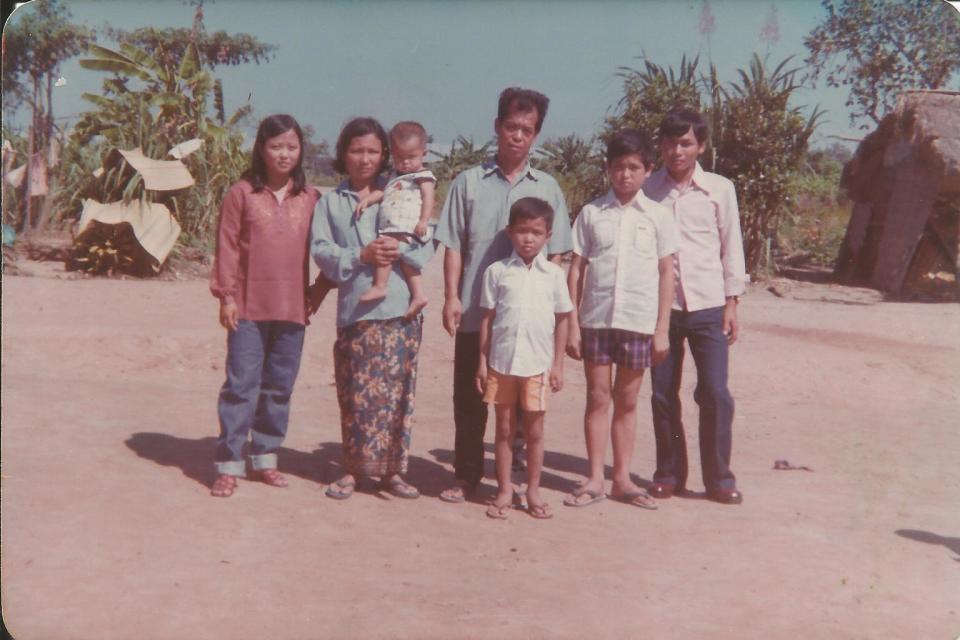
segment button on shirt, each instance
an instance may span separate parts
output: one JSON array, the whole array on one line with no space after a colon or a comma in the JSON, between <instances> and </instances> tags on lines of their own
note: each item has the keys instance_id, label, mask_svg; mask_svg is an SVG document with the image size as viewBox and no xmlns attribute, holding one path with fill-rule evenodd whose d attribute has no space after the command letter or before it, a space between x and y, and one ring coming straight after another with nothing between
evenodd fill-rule
<instances>
[{"instance_id":1,"label":"button on shirt","mask_svg":"<svg viewBox=\"0 0 960 640\"><path fill-rule=\"evenodd\" d=\"M580 327L621 329L644 334L654 334L659 306L659 259L677 252L676 231L670 210L648 199L640 192L627 204L621 204L612 191L585 206L573 225L573 251L587 261L580 314Z\"/></svg>"},{"instance_id":2,"label":"button on shirt","mask_svg":"<svg viewBox=\"0 0 960 640\"><path fill-rule=\"evenodd\" d=\"M574 310L567 288L564 269L552 263L541 253L528 265L514 252L510 257L490 265L484 273L480 306L484 309L495 309L495 316L492 326L488 365L500 374L528 377L541 374L553 367L556 315Z\"/></svg>"},{"instance_id":3,"label":"button on shirt","mask_svg":"<svg viewBox=\"0 0 960 640\"><path fill-rule=\"evenodd\" d=\"M378 237L377 224L379 205L373 205L364 210L359 219L354 212L359 199L346 181L322 197L314 209L311 227L310 252L323 274L338 285L337 310L337 327L341 328L362 320L384 320L403 316L409 304L410 293L401 269L401 260L421 271L434 254L434 243L400 243L400 258L394 262L387 284L388 292L385 299L365 302L358 299L372 284L374 267L363 262L360 257L361 249Z\"/></svg>"},{"instance_id":4,"label":"button on shirt","mask_svg":"<svg viewBox=\"0 0 960 640\"><path fill-rule=\"evenodd\" d=\"M723 306L728 296L738 296L743 294L748 277L745 272L745 263L738 208L734 184L720 175L705 172L697 162L690 185L681 191L664 168L656 172L643 184L646 196L672 209L679 236L679 248L674 261L676 289L673 309L693 311Z\"/></svg>"},{"instance_id":5,"label":"button on shirt","mask_svg":"<svg viewBox=\"0 0 960 640\"><path fill-rule=\"evenodd\" d=\"M513 249L505 230L508 223L510 206L522 197L537 197L549 203L554 211L552 235L548 242L546 252L551 255L569 252L572 247L568 212L561 189L552 176L528 166L512 184L508 180L493 160L466 170L456 177L450 188L437 226L435 238L442 244L462 254L462 276L459 289L463 310L459 332L478 332L481 318L480 297L482 276L489 265L510 256Z\"/></svg>"}]
</instances>

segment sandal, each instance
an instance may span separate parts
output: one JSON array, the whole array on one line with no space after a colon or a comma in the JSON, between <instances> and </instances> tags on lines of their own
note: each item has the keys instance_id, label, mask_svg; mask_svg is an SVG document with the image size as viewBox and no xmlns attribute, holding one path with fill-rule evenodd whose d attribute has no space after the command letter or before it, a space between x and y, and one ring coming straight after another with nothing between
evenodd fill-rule
<instances>
[{"instance_id":1,"label":"sandal","mask_svg":"<svg viewBox=\"0 0 960 640\"><path fill-rule=\"evenodd\" d=\"M527 511L531 516L537 519L549 519L553 517L553 511L547 503L542 503L540 504L528 506Z\"/></svg>"},{"instance_id":2,"label":"sandal","mask_svg":"<svg viewBox=\"0 0 960 640\"><path fill-rule=\"evenodd\" d=\"M610 494L612 499L629 505L645 509L652 510L658 509L658 505L646 490L642 490L636 491L632 491L619 495Z\"/></svg>"},{"instance_id":3,"label":"sandal","mask_svg":"<svg viewBox=\"0 0 960 640\"><path fill-rule=\"evenodd\" d=\"M218 475L211 488L210 496L226 498L231 497L237 488L237 481L235 477L231 475L222 474Z\"/></svg>"},{"instance_id":4,"label":"sandal","mask_svg":"<svg viewBox=\"0 0 960 640\"><path fill-rule=\"evenodd\" d=\"M420 493L415 487L404 481L399 474L395 474L381 482L380 488L397 497L407 499L415 499L419 497Z\"/></svg>"},{"instance_id":5,"label":"sandal","mask_svg":"<svg viewBox=\"0 0 960 640\"><path fill-rule=\"evenodd\" d=\"M499 505L492 501L486 511L486 516L492 519L506 520L510 511L512 508L512 504Z\"/></svg>"},{"instance_id":6,"label":"sandal","mask_svg":"<svg viewBox=\"0 0 960 640\"><path fill-rule=\"evenodd\" d=\"M601 490L600 491L579 487L564 499L563 504L570 507L585 507L596 503L605 499L606 497L605 493ZM588 498L584 500L580 500L584 496Z\"/></svg>"},{"instance_id":7,"label":"sandal","mask_svg":"<svg viewBox=\"0 0 960 640\"><path fill-rule=\"evenodd\" d=\"M283 488L288 486L288 483L285 477L275 468L268 468L255 472L256 479L272 487Z\"/></svg>"},{"instance_id":8,"label":"sandal","mask_svg":"<svg viewBox=\"0 0 960 640\"><path fill-rule=\"evenodd\" d=\"M334 483L328 486L325 493L328 497L338 500L345 500L349 498L353 495L356 484L352 478L348 481L344 480L349 476L343 476Z\"/></svg>"},{"instance_id":9,"label":"sandal","mask_svg":"<svg viewBox=\"0 0 960 640\"><path fill-rule=\"evenodd\" d=\"M458 478L452 485L440 493L439 500L450 503L462 503L466 501L468 497L472 496L476 491L478 483L469 483Z\"/></svg>"}]
</instances>

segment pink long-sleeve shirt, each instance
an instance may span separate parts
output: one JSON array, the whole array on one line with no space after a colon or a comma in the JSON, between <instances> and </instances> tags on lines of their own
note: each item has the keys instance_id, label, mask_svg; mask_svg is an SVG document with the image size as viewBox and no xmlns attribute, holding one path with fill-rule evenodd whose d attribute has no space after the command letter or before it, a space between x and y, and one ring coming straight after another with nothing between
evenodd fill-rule
<instances>
[{"instance_id":1,"label":"pink long-sleeve shirt","mask_svg":"<svg viewBox=\"0 0 960 640\"><path fill-rule=\"evenodd\" d=\"M666 206L673 211L679 242L674 261L676 292L673 309L692 311L723 306L728 296L738 296L744 293L748 277L745 271L745 262L738 207L734 184L720 175L704 171L697 162L690 184L681 191L664 168L650 175L642 187L649 198Z\"/></svg>"},{"instance_id":2,"label":"pink long-sleeve shirt","mask_svg":"<svg viewBox=\"0 0 960 640\"><path fill-rule=\"evenodd\" d=\"M235 303L238 308L238 318L254 321L275 320L306 324L305 294L308 283L308 245L312 213L319 196L314 188L308 186L294 197L287 192L278 197L266 187L256 194L251 184L241 179L228 190L221 207L214 268L211 277L210 291L222 301Z\"/></svg>"}]
</instances>

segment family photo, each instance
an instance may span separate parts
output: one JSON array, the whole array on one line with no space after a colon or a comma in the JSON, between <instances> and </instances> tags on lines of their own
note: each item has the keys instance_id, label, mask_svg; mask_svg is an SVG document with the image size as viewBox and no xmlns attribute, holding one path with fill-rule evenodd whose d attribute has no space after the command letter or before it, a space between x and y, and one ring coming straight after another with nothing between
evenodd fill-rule
<instances>
[{"instance_id":1,"label":"family photo","mask_svg":"<svg viewBox=\"0 0 960 640\"><path fill-rule=\"evenodd\" d=\"M0 594L5 638L773 638L953 638L960 634L960 470L960 284L960 6L940 0L461 1L34 0L3 9L3 246Z\"/></svg>"}]
</instances>

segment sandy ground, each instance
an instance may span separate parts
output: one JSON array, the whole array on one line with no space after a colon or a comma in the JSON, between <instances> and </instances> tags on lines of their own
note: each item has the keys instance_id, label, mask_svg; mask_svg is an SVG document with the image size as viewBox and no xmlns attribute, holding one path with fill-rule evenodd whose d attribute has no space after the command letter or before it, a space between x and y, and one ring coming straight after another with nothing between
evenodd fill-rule
<instances>
[{"instance_id":1,"label":"sandy ground","mask_svg":"<svg viewBox=\"0 0 960 640\"><path fill-rule=\"evenodd\" d=\"M517 510L504 522L486 519L482 502L448 505L435 498L452 477L451 341L439 326L440 260L426 271L433 300L421 352L418 406L409 479L426 495L411 503L365 490L342 504L324 497L325 484L337 476L339 429L331 362L334 305L329 301L309 328L289 432L279 463L291 480L285 491L245 481L231 500L209 498L216 395L223 378L224 337L205 283L68 278L56 267L29 265L20 271L48 277L4 277L2 284L2 599L4 620L16 639L277 638L955 638L960 632L960 384L960 305L889 304L867 291L781 282L775 294L758 285L741 303L742 336L732 356L731 387L737 402L733 465L746 501L732 508L697 499L666 499L655 513L608 501L581 510L559 504L586 468L581 422L585 394L582 370L569 360L567 384L548 412L545 493L557 517L540 522ZM633 468L640 481L650 479L654 450L645 379ZM695 426L688 429L692 487L700 488ZM688 425L696 425L689 357L684 411ZM780 457L815 471L772 471ZM491 445L484 498L493 494Z\"/></svg>"}]
</instances>

